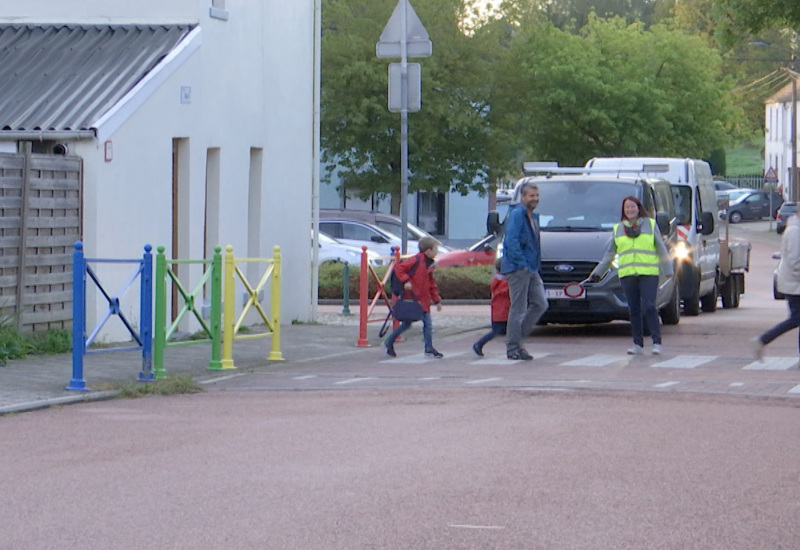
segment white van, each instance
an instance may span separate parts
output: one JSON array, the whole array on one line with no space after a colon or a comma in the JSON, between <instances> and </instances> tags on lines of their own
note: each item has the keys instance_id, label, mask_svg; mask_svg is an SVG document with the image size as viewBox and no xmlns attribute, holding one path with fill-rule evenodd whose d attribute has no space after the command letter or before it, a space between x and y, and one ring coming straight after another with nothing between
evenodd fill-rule
<instances>
[{"instance_id":1,"label":"white van","mask_svg":"<svg viewBox=\"0 0 800 550\"><path fill-rule=\"evenodd\" d=\"M592 158L585 167L613 171L621 175L632 175L664 178L671 182L678 226L679 242L674 254L679 261L677 272L679 283L684 315L698 315L701 307L705 311L715 311L721 283L725 280L720 273L720 238L717 220L719 211L710 167L706 161L686 158L632 157Z\"/></svg>"}]
</instances>

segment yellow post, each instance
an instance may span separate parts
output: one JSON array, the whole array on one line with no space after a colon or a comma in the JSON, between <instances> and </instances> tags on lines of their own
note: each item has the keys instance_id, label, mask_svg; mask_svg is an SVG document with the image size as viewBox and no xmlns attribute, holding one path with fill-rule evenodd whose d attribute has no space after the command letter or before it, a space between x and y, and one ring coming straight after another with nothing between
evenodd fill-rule
<instances>
[{"instance_id":1,"label":"yellow post","mask_svg":"<svg viewBox=\"0 0 800 550\"><path fill-rule=\"evenodd\" d=\"M280 334L281 330L280 319L280 305L281 293L280 289L281 271L281 255L279 246L274 246L273 261L273 267L271 287L271 312L270 314L273 327L272 342L272 348L267 360L283 360L282 354L280 350Z\"/></svg>"},{"instance_id":2,"label":"yellow post","mask_svg":"<svg viewBox=\"0 0 800 550\"><path fill-rule=\"evenodd\" d=\"M235 313L235 263L232 245L227 245L226 250L224 264L224 280L223 284L224 288L223 327L223 350L221 364L221 369L236 369L232 356L234 335Z\"/></svg>"}]
</instances>

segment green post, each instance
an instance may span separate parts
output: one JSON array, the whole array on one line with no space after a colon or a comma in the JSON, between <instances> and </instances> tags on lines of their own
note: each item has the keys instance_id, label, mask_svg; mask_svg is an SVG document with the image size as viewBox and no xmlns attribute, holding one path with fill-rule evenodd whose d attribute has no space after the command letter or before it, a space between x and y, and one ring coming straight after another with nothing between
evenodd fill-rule
<instances>
[{"instance_id":1,"label":"green post","mask_svg":"<svg viewBox=\"0 0 800 550\"><path fill-rule=\"evenodd\" d=\"M222 363L221 359L222 351L222 330L221 326L222 308L222 263L221 246L215 246L212 260L211 291L211 312L210 327L212 334L212 357L209 366L209 370L222 370Z\"/></svg>"},{"instance_id":2,"label":"green post","mask_svg":"<svg viewBox=\"0 0 800 550\"><path fill-rule=\"evenodd\" d=\"M350 315L351 313L349 307L349 263L345 262L343 268L343 306L342 315Z\"/></svg>"},{"instance_id":3,"label":"green post","mask_svg":"<svg viewBox=\"0 0 800 550\"><path fill-rule=\"evenodd\" d=\"M163 245L157 247L155 275L154 281L155 289L155 320L153 360L154 369L153 373L155 379L165 379L166 375L164 363L164 353L166 345L166 283L167 275L166 271L165 248Z\"/></svg>"}]
</instances>

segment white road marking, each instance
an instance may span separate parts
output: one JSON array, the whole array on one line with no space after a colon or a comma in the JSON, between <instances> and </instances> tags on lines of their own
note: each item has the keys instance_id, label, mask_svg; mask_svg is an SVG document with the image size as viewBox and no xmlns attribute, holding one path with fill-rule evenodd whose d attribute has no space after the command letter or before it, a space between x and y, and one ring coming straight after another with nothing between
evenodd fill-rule
<instances>
[{"instance_id":1,"label":"white road marking","mask_svg":"<svg viewBox=\"0 0 800 550\"><path fill-rule=\"evenodd\" d=\"M424 381L430 381L439 380L442 378L440 377L422 377L424 378L420 378L417 380Z\"/></svg>"},{"instance_id":2,"label":"white road marking","mask_svg":"<svg viewBox=\"0 0 800 550\"><path fill-rule=\"evenodd\" d=\"M597 354L567 362L561 364L564 366L598 366L596 367L606 366L615 362L623 360L626 356L616 355L611 355Z\"/></svg>"},{"instance_id":3,"label":"white road marking","mask_svg":"<svg viewBox=\"0 0 800 550\"><path fill-rule=\"evenodd\" d=\"M670 382L666 382L654 385L653 387L660 388L664 388L672 386L677 385L681 382L678 381L668 381Z\"/></svg>"},{"instance_id":4,"label":"white road marking","mask_svg":"<svg viewBox=\"0 0 800 550\"><path fill-rule=\"evenodd\" d=\"M293 379L298 380L304 380L316 378L316 375L305 375L301 376L298 376L293 378Z\"/></svg>"},{"instance_id":5,"label":"white road marking","mask_svg":"<svg viewBox=\"0 0 800 550\"><path fill-rule=\"evenodd\" d=\"M715 360L718 356L678 356L671 359L653 364L650 367L663 368L673 368L690 369Z\"/></svg>"},{"instance_id":6,"label":"white road marking","mask_svg":"<svg viewBox=\"0 0 800 550\"><path fill-rule=\"evenodd\" d=\"M797 393L800 394L800 385L798 385L788 390L788 393L793 393L793 394Z\"/></svg>"},{"instance_id":7,"label":"white road marking","mask_svg":"<svg viewBox=\"0 0 800 550\"><path fill-rule=\"evenodd\" d=\"M740 382L735 382L728 385L731 387L741 387L745 385L744 383Z\"/></svg>"},{"instance_id":8,"label":"white road marking","mask_svg":"<svg viewBox=\"0 0 800 550\"><path fill-rule=\"evenodd\" d=\"M499 377L492 377L494 378L489 378L473 380L465 382L465 384L479 384L497 381L503 380L503 378Z\"/></svg>"},{"instance_id":9,"label":"white road marking","mask_svg":"<svg viewBox=\"0 0 800 550\"><path fill-rule=\"evenodd\" d=\"M201 381L198 383L203 384L209 384L221 381L232 379L243 375L246 373L238 373L229 375Z\"/></svg>"},{"instance_id":10,"label":"white road marking","mask_svg":"<svg viewBox=\"0 0 800 550\"><path fill-rule=\"evenodd\" d=\"M761 361L753 361L743 368L743 370L787 370L795 366L798 361L796 358L788 357L766 357Z\"/></svg>"},{"instance_id":11,"label":"white road marking","mask_svg":"<svg viewBox=\"0 0 800 550\"><path fill-rule=\"evenodd\" d=\"M516 363L520 363L523 364L528 362L520 360L510 360L504 355L488 357L471 361L470 364L475 365L508 365ZM534 361L551 355L550 353L531 353Z\"/></svg>"},{"instance_id":12,"label":"white road marking","mask_svg":"<svg viewBox=\"0 0 800 550\"><path fill-rule=\"evenodd\" d=\"M355 378L334 382L335 385L342 385L360 382L377 379L378 378L372 377L361 377L359 378Z\"/></svg>"},{"instance_id":13,"label":"white road marking","mask_svg":"<svg viewBox=\"0 0 800 550\"><path fill-rule=\"evenodd\" d=\"M453 528L476 529L501 530L505 529L505 526L490 526L472 525L450 524L447 526Z\"/></svg>"}]
</instances>

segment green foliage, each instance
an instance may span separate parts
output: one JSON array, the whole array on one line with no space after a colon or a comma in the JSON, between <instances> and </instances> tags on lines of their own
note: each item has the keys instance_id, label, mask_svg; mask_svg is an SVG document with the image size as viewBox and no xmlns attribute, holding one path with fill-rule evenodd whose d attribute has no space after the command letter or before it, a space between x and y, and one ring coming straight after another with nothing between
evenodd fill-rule
<instances>
[{"instance_id":1,"label":"green foliage","mask_svg":"<svg viewBox=\"0 0 800 550\"><path fill-rule=\"evenodd\" d=\"M745 175L763 173L764 169L764 162L761 153L760 147L740 147L742 148L732 149L727 151L727 167L726 176Z\"/></svg>"},{"instance_id":2,"label":"green foliage","mask_svg":"<svg viewBox=\"0 0 800 550\"><path fill-rule=\"evenodd\" d=\"M800 3L796 0L715 0L716 14L719 24L719 31L723 33L736 34L745 31L756 33L770 27L781 27L800 28Z\"/></svg>"},{"instance_id":3,"label":"green foliage","mask_svg":"<svg viewBox=\"0 0 800 550\"><path fill-rule=\"evenodd\" d=\"M711 169L713 175L720 175L724 176L726 173L726 154L724 149L717 149L712 151L710 155L707 159L710 165Z\"/></svg>"},{"instance_id":4,"label":"green foliage","mask_svg":"<svg viewBox=\"0 0 800 550\"><path fill-rule=\"evenodd\" d=\"M5 365L9 359L18 359L34 354L53 354L71 352L72 342L71 332L61 329L50 329L44 332L40 332L24 334L19 333L13 323L15 317L11 315L0 319L0 365Z\"/></svg>"},{"instance_id":5,"label":"green foliage","mask_svg":"<svg viewBox=\"0 0 800 550\"><path fill-rule=\"evenodd\" d=\"M203 390L191 377L185 376L176 376L161 380L157 380L150 382L129 382L122 385L118 388L118 396L125 398L136 398L148 395L167 395L188 394L202 392Z\"/></svg>"},{"instance_id":6,"label":"green foliage","mask_svg":"<svg viewBox=\"0 0 800 550\"><path fill-rule=\"evenodd\" d=\"M489 286L493 272L492 266L472 266L470 267L456 267L436 268L435 276L440 293L444 300L453 299L489 299ZM343 299L343 270L335 265L320 265L319 287L318 294L320 299ZM360 271L356 269L350 269L349 288L349 296L351 300L357 300L359 296L359 277ZM370 277L369 295L374 297L377 287L374 278ZM386 271L385 267L375 271L382 280Z\"/></svg>"}]
</instances>

